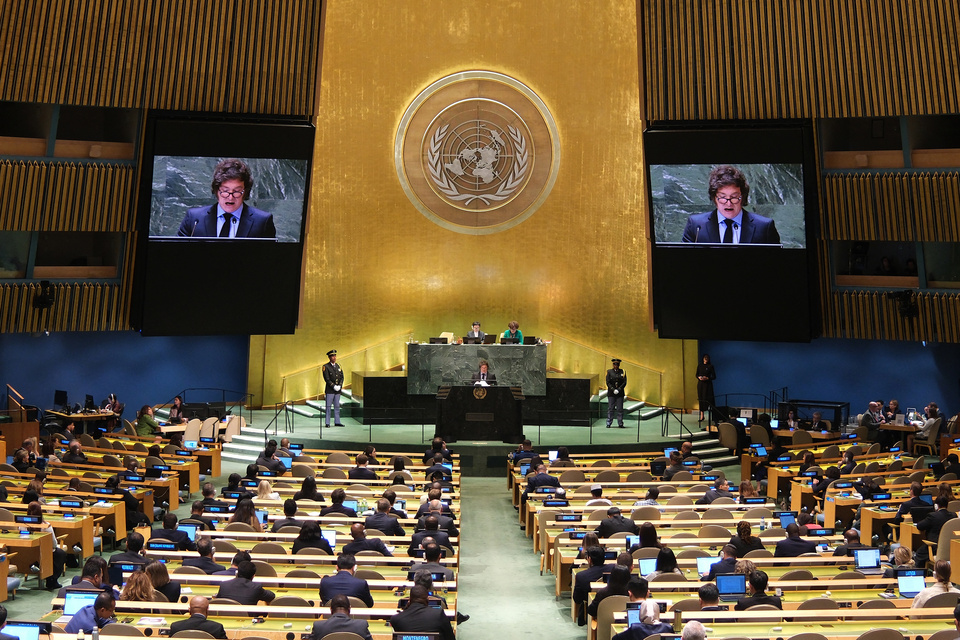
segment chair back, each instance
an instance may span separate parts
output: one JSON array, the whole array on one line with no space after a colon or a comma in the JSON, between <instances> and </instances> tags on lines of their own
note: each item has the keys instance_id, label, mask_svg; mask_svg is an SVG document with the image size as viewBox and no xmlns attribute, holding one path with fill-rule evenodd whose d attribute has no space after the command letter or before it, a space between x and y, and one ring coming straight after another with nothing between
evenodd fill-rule
<instances>
[{"instance_id":1,"label":"chair back","mask_svg":"<svg viewBox=\"0 0 960 640\"><path fill-rule=\"evenodd\" d=\"M218 418L214 416L213 417L209 417L202 422L199 432L199 437L204 437L211 438L215 437L217 428Z\"/></svg>"},{"instance_id":2,"label":"chair back","mask_svg":"<svg viewBox=\"0 0 960 640\"><path fill-rule=\"evenodd\" d=\"M693 499L689 496L684 494L679 494L671 496L667 501L666 505L693 505L694 503Z\"/></svg>"},{"instance_id":3,"label":"chair back","mask_svg":"<svg viewBox=\"0 0 960 640\"><path fill-rule=\"evenodd\" d=\"M93 437L86 433L82 433L79 437L80 442L84 447L97 448L97 443Z\"/></svg>"},{"instance_id":4,"label":"chair back","mask_svg":"<svg viewBox=\"0 0 960 640\"><path fill-rule=\"evenodd\" d=\"M313 467L305 464L300 464L293 462L291 470L291 476L298 478L302 478L315 476L315 471Z\"/></svg>"},{"instance_id":5,"label":"chair back","mask_svg":"<svg viewBox=\"0 0 960 640\"><path fill-rule=\"evenodd\" d=\"M732 451L736 452L738 448L738 436L737 431L733 424L726 422L722 422L718 425L719 441L721 446Z\"/></svg>"},{"instance_id":6,"label":"chair back","mask_svg":"<svg viewBox=\"0 0 960 640\"><path fill-rule=\"evenodd\" d=\"M807 431L798 429L792 433L792 444L797 445L802 445L811 444L813 441L812 435Z\"/></svg>"},{"instance_id":7,"label":"chair back","mask_svg":"<svg viewBox=\"0 0 960 640\"><path fill-rule=\"evenodd\" d=\"M677 513L674 517L674 521L700 521L701 519L700 514L693 510L685 510Z\"/></svg>"},{"instance_id":8,"label":"chair back","mask_svg":"<svg viewBox=\"0 0 960 640\"><path fill-rule=\"evenodd\" d=\"M288 554L287 548L283 545L275 542L259 542L251 549L251 553L258 554L280 555L284 555Z\"/></svg>"},{"instance_id":9,"label":"chair back","mask_svg":"<svg viewBox=\"0 0 960 640\"><path fill-rule=\"evenodd\" d=\"M733 519L733 515L730 510L721 508L709 508L702 514L701 519L704 520L720 520L727 521Z\"/></svg>"},{"instance_id":10,"label":"chair back","mask_svg":"<svg viewBox=\"0 0 960 640\"><path fill-rule=\"evenodd\" d=\"M671 480L676 481L689 481L693 479L693 474L689 471L683 470L675 473L671 478Z\"/></svg>"},{"instance_id":11,"label":"chair back","mask_svg":"<svg viewBox=\"0 0 960 640\"><path fill-rule=\"evenodd\" d=\"M609 596L602 600L598 607L596 620L597 624L595 640L611 640L611 630L615 612L623 611L626 607L628 596L618 595Z\"/></svg>"},{"instance_id":12,"label":"chair back","mask_svg":"<svg viewBox=\"0 0 960 640\"><path fill-rule=\"evenodd\" d=\"M323 470L321 477L328 479L347 479L347 473L342 469L334 467L330 467Z\"/></svg>"},{"instance_id":13,"label":"chair back","mask_svg":"<svg viewBox=\"0 0 960 640\"><path fill-rule=\"evenodd\" d=\"M183 441L197 441L199 440L202 424L199 419L194 418L194 419L189 420L185 427L183 434Z\"/></svg>"},{"instance_id":14,"label":"chair back","mask_svg":"<svg viewBox=\"0 0 960 640\"><path fill-rule=\"evenodd\" d=\"M237 553L239 550L233 542L228 540L215 538L212 541L215 552L220 553Z\"/></svg>"},{"instance_id":15,"label":"chair back","mask_svg":"<svg viewBox=\"0 0 960 640\"><path fill-rule=\"evenodd\" d=\"M276 577L277 573L275 567L271 564L262 560L256 560L251 560L256 567L256 575L263 577Z\"/></svg>"},{"instance_id":16,"label":"chair back","mask_svg":"<svg viewBox=\"0 0 960 640\"><path fill-rule=\"evenodd\" d=\"M590 467L613 467L611 460L601 459L595 461Z\"/></svg>"},{"instance_id":17,"label":"chair back","mask_svg":"<svg viewBox=\"0 0 960 640\"><path fill-rule=\"evenodd\" d=\"M351 464L351 459L346 453L342 452L335 451L327 455L325 462L329 464Z\"/></svg>"},{"instance_id":18,"label":"chair back","mask_svg":"<svg viewBox=\"0 0 960 640\"><path fill-rule=\"evenodd\" d=\"M858 636L857 640L905 640L903 635L899 630L888 628L874 628Z\"/></svg>"},{"instance_id":19,"label":"chair back","mask_svg":"<svg viewBox=\"0 0 960 640\"><path fill-rule=\"evenodd\" d=\"M206 575L205 571L199 567L186 565L182 565L171 572L177 574L185 574Z\"/></svg>"},{"instance_id":20,"label":"chair back","mask_svg":"<svg viewBox=\"0 0 960 640\"><path fill-rule=\"evenodd\" d=\"M339 631L324 635L321 640L363 640L363 638L357 634L351 632ZM246 640L251 640L251 636L245 636Z\"/></svg>"},{"instance_id":21,"label":"chair back","mask_svg":"<svg viewBox=\"0 0 960 640\"><path fill-rule=\"evenodd\" d=\"M757 444L769 447L771 443L769 434L765 428L755 426L750 432L751 441L753 444Z\"/></svg>"},{"instance_id":22,"label":"chair back","mask_svg":"<svg viewBox=\"0 0 960 640\"><path fill-rule=\"evenodd\" d=\"M313 606L307 600L301 597L293 595L283 595L275 598L270 604L271 607L301 607L303 608ZM302 614L296 613L283 613L271 612L269 616L282 618L295 617L302 617Z\"/></svg>"},{"instance_id":23,"label":"chair back","mask_svg":"<svg viewBox=\"0 0 960 640\"><path fill-rule=\"evenodd\" d=\"M109 633L110 635L123 636L144 637L144 633L141 627L130 624L116 623L110 625Z\"/></svg>"},{"instance_id":24,"label":"chair back","mask_svg":"<svg viewBox=\"0 0 960 640\"><path fill-rule=\"evenodd\" d=\"M184 629L186 630L181 630L169 637L174 638L184 638L207 639L213 640L214 636L202 630L190 629Z\"/></svg>"},{"instance_id":25,"label":"chair back","mask_svg":"<svg viewBox=\"0 0 960 640\"><path fill-rule=\"evenodd\" d=\"M594 482L603 483L617 483L621 481L620 473L613 469L606 469L597 473L594 479Z\"/></svg>"},{"instance_id":26,"label":"chair back","mask_svg":"<svg viewBox=\"0 0 960 640\"><path fill-rule=\"evenodd\" d=\"M717 539L728 538L732 535L727 528L717 524L708 524L701 527L698 532L698 538L712 539L711 538Z\"/></svg>"},{"instance_id":27,"label":"chair back","mask_svg":"<svg viewBox=\"0 0 960 640\"><path fill-rule=\"evenodd\" d=\"M224 527L224 531L233 531L254 533L255 531L253 527L250 524L242 522L233 522L228 524Z\"/></svg>"},{"instance_id":28,"label":"chair back","mask_svg":"<svg viewBox=\"0 0 960 640\"><path fill-rule=\"evenodd\" d=\"M820 457L827 460L841 457L840 456L840 448L837 444L833 444L824 448L823 452L822 452Z\"/></svg>"},{"instance_id":29,"label":"chair back","mask_svg":"<svg viewBox=\"0 0 960 640\"><path fill-rule=\"evenodd\" d=\"M627 482L651 482L653 479L652 475L649 472L641 470L632 472L627 476Z\"/></svg>"},{"instance_id":30,"label":"chair back","mask_svg":"<svg viewBox=\"0 0 960 640\"><path fill-rule=\"evenodd\" d=\"M640 507L633 510L631 514L631 519L638 522L643 522L660 520L662 515L658 507L649 505Z\"/></svg>"},{"instance_id":31,"label":"chair back","mask_svg":"<svg viewBox=\"0 0 960 640\"><path fill-rule=\"evenodd\" d=\"M634 550L631 555L635 559L656 558L659 554L660 549L655 547L645 547Z\"/></svg>"}]
</instances>

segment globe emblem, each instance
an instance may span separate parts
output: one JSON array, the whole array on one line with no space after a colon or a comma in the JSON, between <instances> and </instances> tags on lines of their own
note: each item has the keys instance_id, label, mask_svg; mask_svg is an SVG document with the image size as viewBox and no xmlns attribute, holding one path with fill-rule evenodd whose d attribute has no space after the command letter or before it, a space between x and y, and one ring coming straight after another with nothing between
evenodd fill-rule
<instances>
[{"instance_id":1,"label":"globe emblem","mask_svg":"<svg viewBox=\"0 0 960 640\"><path fill-rule=\"evenodd\" d=\"M523 185L528 174L530 157L526 138L519 127L484 119L474 119L452 124L439 125L432 136L427 155L429 171L435 187L445 198L463 206L477 209L494 206L507 200Z\"/></svg>"},{"instance_id":2,"label":"globe emblem","mask_svg":"<svg viewBox=\"0 0 960 640\"><path fill-rule=\"evenodd\" d=\"M560 141L556 123L544 101L530 88L517 79L493 71L469 70L442 77L425 87L406 108L398 124L394 147L395 166L400 185L416 209L434 223L457 233L484 235L511 229L531 216L546 200L557 178L560 164Z\"/></svg>"}]
</instances>

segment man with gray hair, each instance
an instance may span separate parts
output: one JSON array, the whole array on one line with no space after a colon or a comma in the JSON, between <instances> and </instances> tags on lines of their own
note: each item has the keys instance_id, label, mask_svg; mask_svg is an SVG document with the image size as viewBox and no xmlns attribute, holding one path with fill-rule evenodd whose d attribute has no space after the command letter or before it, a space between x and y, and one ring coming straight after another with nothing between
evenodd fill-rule
<instances>
[{"instance_id":1,"label":"man with gray hair","mask_svg":"<svg viewBox=\"0 0 960 640\"><path fill-rule=\"evenodd\" d=\"M702 623L698 621L690 621L684 625L681 634L681 640L704 640L706 636L706 631Z\"/></svg>"}]
</instances>

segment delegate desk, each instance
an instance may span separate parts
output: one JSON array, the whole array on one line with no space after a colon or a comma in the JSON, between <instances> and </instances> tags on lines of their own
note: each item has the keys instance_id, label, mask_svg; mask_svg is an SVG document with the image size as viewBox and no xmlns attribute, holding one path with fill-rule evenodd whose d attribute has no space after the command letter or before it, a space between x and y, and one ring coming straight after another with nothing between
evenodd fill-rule
<instances>
[{"instance_id":1,"label":"delegate desk","mask_svg":"<svg viewBox=\"0 0 960 640\"><path fill-rule=\"evenodd\" d=\"M44 413L54 416L59 419L64 426L70 422L73 422L79 426L80 433L85 433L87 423L94 422L101 422L113 417L120 418L113 411L99 411L79 413L70 413L48 410Z\"/></svg>"},{"instance_id":2,"label":"delegate desk","mask_svg":"<svg viewBox=\"0 0 960 640\"><path fill-rule=\"evenodd\" d=\"M217 443L199 443L199 448L190 450L192 454L197 460L200 466L200 473L216 476L221 476L221 445ZM155 437L125 435L121 434L110 434L100 438L100 445L105 441L114 446L116 442L123 446L123 450L114 447L118 454L143 454L131 448L136 442L148 447L155 443ZM169 441L160 443L165 446Z\"/></svg>"}]
</instances>

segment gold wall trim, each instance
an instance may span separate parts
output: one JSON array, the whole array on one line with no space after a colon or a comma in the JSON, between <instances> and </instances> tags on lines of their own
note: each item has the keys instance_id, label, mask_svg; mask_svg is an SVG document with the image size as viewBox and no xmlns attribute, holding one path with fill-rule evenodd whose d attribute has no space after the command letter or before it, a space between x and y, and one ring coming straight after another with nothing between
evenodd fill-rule
<instances>
[{"instance_id":1,"label":"gold wall trim","mask_svg":"<svg viewBox=\"0 0 960 640\"><path fill-rule=\"evenodd\" d=\"M40 288L39 283L21 284L0 284L0 333L39 333L45 330L52 332L75 331L116 331L128 329L121 286L114 284L88 283L61 283L53 285L54 304L52 308L44 310L33 309L32 301Z\"/></svg>"}]
</instances>

